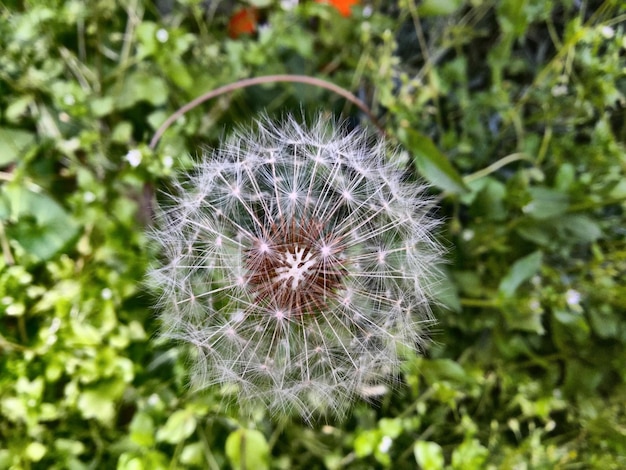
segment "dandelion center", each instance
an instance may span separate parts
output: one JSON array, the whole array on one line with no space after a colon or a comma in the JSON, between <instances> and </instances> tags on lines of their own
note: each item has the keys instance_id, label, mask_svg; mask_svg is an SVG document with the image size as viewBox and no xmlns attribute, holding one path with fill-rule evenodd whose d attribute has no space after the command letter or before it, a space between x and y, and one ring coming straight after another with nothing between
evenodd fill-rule
<instances>
[{"instance_id":1,"label":"dandelion center","mask_svg":"<svg viewBox=\"0 0 626 470\"><path fill-rule=\"evenodd\" d=\"M275 269L277 276L275 280L279 282L281 281L290 282L291 288L293 290L297 289L299 283L305 278L311 267L317 263L311 252L305 255L304 255L306 249L295 246L295 253L287 252L283 254L285 266L282 266Z\"/></svg>"},{"instance_id":2,"label":"dandelion center","mask_svg":"<svg viewBox=\"0 0 626 470\"><path fill-rule=\"evenodd\" d=\"M336 292L342 284L345 268L337 253L342 251L341 243L332 236L324 233L322 223L316 220L310 220L304 223L294 220L277 224L271 224L270 241L255 241L253 249L249 250L247 259L248 281L253 286L256 296L255 300L263 304L271 304L287 312L288 316L319 312L328 306L329 299L336 297ZM335 256L331 256L331 245L335 245Z\"/></svg>"}]
</instances>

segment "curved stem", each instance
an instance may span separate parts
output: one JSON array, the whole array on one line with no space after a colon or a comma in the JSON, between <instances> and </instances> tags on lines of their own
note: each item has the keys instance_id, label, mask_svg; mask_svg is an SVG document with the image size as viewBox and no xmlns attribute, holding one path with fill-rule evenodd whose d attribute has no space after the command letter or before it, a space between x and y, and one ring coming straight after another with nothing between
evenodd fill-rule
<instances>
[{"instance_id":1,"label":"curved stem","mask_svg":"<svg viewBox=\"0 0 626 470\"><path fill-rule=\"evenodd\" d=\"M466 176L463 179L466 184L470 182L488 175L509 164L519 160L523 160L532 161L532 158L528 155L524 153L514 153L504 157L490 165L476 172Z\"/></svg>"},{"instance_id":2,"label":"curved stem","mask_svg":"<svg viewBox=\"0 0 626 470\"><path fill-rule=\"evenodd\" d=\"M302 75L298 75L280 74L282 75L271 75L244 79L218 88L204 94L196 98L180 108L167 118L163 124L158 128L151 140L149 146L152 150L155 148L163 134L176 120L187 112L201 104L220 95L232 92L239 89L262 84L281 82L301 83L322 88L329 90L351 102L367 115L373 124L380 130L383 135L386 134L382 126L365 103L348 91L328 81L317 78Z\"/></svg>"}]
</instances>

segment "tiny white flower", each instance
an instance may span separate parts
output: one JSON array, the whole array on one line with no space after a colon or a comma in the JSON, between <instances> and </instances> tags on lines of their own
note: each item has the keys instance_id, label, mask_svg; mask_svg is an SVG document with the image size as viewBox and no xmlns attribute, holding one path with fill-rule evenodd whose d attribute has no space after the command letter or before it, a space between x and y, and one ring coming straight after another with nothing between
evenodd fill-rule
<instances>
[{"instance_id":1,"label":"tiny white flower","mask_svg":"<svg viewBox=\"0 0 626 470\"><path fill-rule=\"evenodd\" d=\"M155 407L161 404L161 400L159 396L155 393L154 393L150 395L147 401L148 405L152 407Z\"/></svg>"},{"instance_id":2,"label":"tiny white flower","mask_svg":"<svg viewBox=\"0 0 626 470\"><path fill-rule=\"evenodd\" d=\"M473 230L469 229L465 229L462 233L462 239L465 241L469 241L473 239L475 235L475 233Z\"/></svg>"},{"instance_id":3,"label":"tiny white flower","mask_svg":"<svg viewBox=\"0 0 626 470\"><path fill-rule=\"evenodd\" d=\"M110 288L103 288L101 292L101 298L104 300L109 300L111 299L113 294Z\"/></svg>"},{"instance_id":4,"label":"tiny white flower","mask_svg":"<svg viewBox=\"0 0 626 470\"><path fill-rule=\"evenodd\" d=\"M615 33L615 31L612 27L608 26L603 26L601 29L601 33L606 39L610 39L614 37Z\"/></svg>"},{"instance_id":5,"label":"tiny white flower","mask_svg":"<svg viewBox=\"0 0 626 470\"><path fill-rule=\"evenodd\" d=\"M169 169L173 166L174 162L173 156L167 155L163 157L162 162L163 166L167 169Z\"/></svg>"},{"instance_id":6,"label":"tiny white flower","mask_svg":"<svg viewBox=\"0 0 626 470\"><path fill-rule=\"evenodd\" d=\"M133 167L138 167L142 160L142 155L140 150L136 149L132 149L125 155L124 159Z\"/></svg>"},{"instance_id":7,"label":"tiny white flower","mask_svg":"<svg viewBox=\"0 0 626 470\"><path fill-rule=\"evenodd\" d=\"M50 345L54 344L57 340L57 336L56 334L59 329L61 325L61 320L57 317L55 317L52 322L47 332L49 336L47 337L46 341L46 345L50 346Z\"/></svg>"},{"instance_id":8,"label":"tiny white flower","mask_svg":"<svg viewBox=\"0 0 626 470\"><path fill-rule=\"evenodd\" d=\"M392 438L389 436L383 436L383 437L378 447L378 450L382 453L387 453L390 449L393 442Z\"/></svg>"},{"instance_id":9,"label":"tiny white flower","mask_svg":"<svg viewBox=\"0 0 626 470\"><path fill-rule=\"evenodd\" d=\"M542 283L542 277L538 275L534 275L530 280L531 284L536 288L537 288L541 287Z\"/></svg>"},{"instance_id":10,"label":"tiny white flower","mask_svg":"<svg viewBox=\"0 0 626 470\"><path fill-rule=\"evenodd\" d=\"M270 27L269 23L264 23L259 25L258 24L257 28L259 35L262 36L266 35L267 33L271 31L271 25Z\"/></svg>"},{"instance_id":11,"label":"tiny white flower","mask_svg":"<svg viewBox=\"0 0 626 470\"><path fill-rule=\"evenodd\" d=\"M529 302L529 306L530 310L534 313L540 313L543 311L540 304L539 300L535 299L531 299Z\"/></svg>"},{"instance_id":12,"label":"tiny white flower","mask_svg":"<svg viewBox=\"0 0 626 470\"><path fill-rule=\"evenodd\" d=\"M299 1L300 0L281 0L280 4L283 9L288 11L293 9L298 5Z\"/></svg>"},{"instance_id":13,"label":"tiny white flower","mask_svg":"<svg viewBox=\"0 0 626 470\"><path fill-rule=\"evenodd\" d=\"M156 31L156 39L161 43L165 43L167 42L169 38L169 34L167 30L162 28Z\"/></svg>"},{"instance_id":14,"label":"tiny white flower","mask_svg":"<svg viewBox=\"0 0 626 470\"><path fill-rule=\"evenodd\" d=\"M55 317L51 323L51 324L48 331L51 335L52 334L56 333L59 329L61 325L61 320L57 317Z\"/></svg>"},{"instance_id":15,"label":"tiny white flower","mask_svg":"<svg viewBox=\"0 0 626 470\"><path fill-rule=\"evenodd\" d=\"M20 303L15 303L10 305L6 308L5 313L10 316L19 316L23 315L25 311L25 307L24 304Z\"/></svg>"},{"instance_id":16,"label":"tiny white flower","mask_svg":"<svg viewBox=\"0 0 626 470\"><path fill-rule=\"evenodd\" d=\"M581 293L573 289L568 289L565 294L566 298L566 302L570 307L574 307L579 305L581 300Z\"/></svg>"},{"instance_id":17,"label":"tiny white flower","mask_svg":"<svg viewBox=\"0 0 626 470\"><path fill-rule=\"evenodd\" d=\"M86 191L83 195L83 198L84 202L88 204L94 202L96 199L96 197L94 193L90 191Z\"/></svg>"},{"instance_id":18,"label":"tiny white flower","mask_svg":"<svg viewBox=\"0 0 626 470\"><path fill-rule=\"evenodd\" d=\"M557 85L553 87L552 86L551 93L554 97L558 97L566 95L568 92L568 86L564 84L560 84L562 85Z\"/></svg>"}]
</instances>

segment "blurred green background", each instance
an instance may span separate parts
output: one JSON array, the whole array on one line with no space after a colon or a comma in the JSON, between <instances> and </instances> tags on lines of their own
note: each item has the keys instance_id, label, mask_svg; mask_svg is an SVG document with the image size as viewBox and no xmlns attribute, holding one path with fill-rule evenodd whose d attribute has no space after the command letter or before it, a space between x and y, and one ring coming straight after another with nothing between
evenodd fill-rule
<instances>
[{"instance_id":1,"label":"blurred green background","mask_svg":"<svg viewBox=\"0 0 626 470\"><path fill-rule=\"evenodd\" d=\"M626 15L622 1L546 0L422 0L377 1L251 0L246 1L34 0L0 2L0 449L0 469L370 469L552 469L626 469ZM202 148L214 146L233 126L248 122L261 114L329 112L349 118L351 125L373 126L353 105L325 90L299 84L275 83L225 95L192 110L168 129L155 151L147 146L156 129L174 110L203 93L243 78L282 73L301 74L325 79L348 90L367 103L416 172L431 183L444 222L439 235L449 252L430 351L408 362L396 389L375 404L360 402L345 422L321 421L311 428L296 420L276 422L262 410L248 421L222 406L219 389L199 394L187 390L185 348L158 339L153 295L143 283L147 267L157 256L144 235L151 218L151 194L167 187L177 171L192 168Z\"/></svg>"}]
</instances>

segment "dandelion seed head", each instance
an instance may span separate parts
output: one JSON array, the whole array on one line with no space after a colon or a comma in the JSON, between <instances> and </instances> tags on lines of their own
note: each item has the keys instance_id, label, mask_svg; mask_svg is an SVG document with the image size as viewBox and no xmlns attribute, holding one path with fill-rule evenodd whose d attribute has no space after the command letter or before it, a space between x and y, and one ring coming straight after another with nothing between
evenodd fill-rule
<instances>
[{"instance_id":1,"label":"dandelion seed head","mask_svg":"<svg viewBox=\"0 0 626 470\"><path fill-rule=\"evenodd\" d=\"M162 205L152 237L162 248L163 263L151 271L151 280L159 290L163 335L186 342L196 349L193 383L198 389L218 385L230 392L242 409L262 403L275 415L296 413L310 420L319 413L343 415L358 396L372 396L392 384L403 358L401 350L421 350L427 343L428 326L433 322L429 308L431 275L440 257L440 249L431 234L438 223L428 215L431 205L421 184L405 182L400 170L388 162L385 143L371 144L365 131L349 132L320 118L311 126L299 125L292 117L279 124L262 119L253 131L240 131L224 142L221 148L203 156L195 172L177 183L170 202Z\"/></svg>"}]
</instances>

